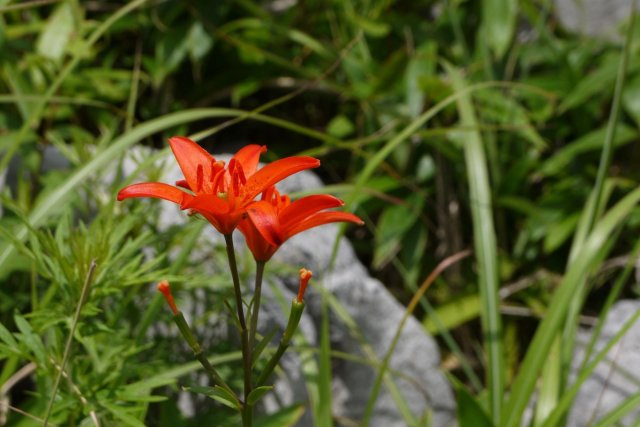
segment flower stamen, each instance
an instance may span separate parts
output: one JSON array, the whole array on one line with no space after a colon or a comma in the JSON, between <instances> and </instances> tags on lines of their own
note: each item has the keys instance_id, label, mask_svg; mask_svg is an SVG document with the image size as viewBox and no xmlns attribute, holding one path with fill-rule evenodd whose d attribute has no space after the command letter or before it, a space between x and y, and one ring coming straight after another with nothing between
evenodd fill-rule
<instances>
[{"instance_id":1,"label":"flower stamen","mask_svg":"<svg viewBox=\"0 0 640 427\"><path fill-rule=\"evenodd\" d=\"M198 164L196 174L196 182L197 180L196 192L201 192L202 190L204 178L203 164Z\"/></svg>"}]
</instances>

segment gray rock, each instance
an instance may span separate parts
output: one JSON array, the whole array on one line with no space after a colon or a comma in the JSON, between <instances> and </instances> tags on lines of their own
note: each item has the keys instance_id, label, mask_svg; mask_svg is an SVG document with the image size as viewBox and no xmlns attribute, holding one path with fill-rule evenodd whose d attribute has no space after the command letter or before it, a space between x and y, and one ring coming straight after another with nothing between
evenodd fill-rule
<instances>
[{"instance_id":1,"label":"gray rock","mask_svg":"<svg viewBox=\"0 0 640 427\"><path fill-rule=\"evenodd\" d=\"M592 424L610 412L629 397L640 392L640 321L636 321L631 328L609 352L606 357L596 368L590 378L585 381L576 398L567 423L567 427L580 427ZM597 341L594 353L604 348L613 338L628 320L640 310L640 301L625 300L617 303L613 306L605 321L601 335ZM622 421L620 425L628 426L637 425L640 418L640 406L632 410ZM590 333L580 333L579 340L582 344L578 349L575 360L576 364L582 363L584 356L584 343L588 343Z\"/></svg>"},{"instance_id":2,"label":"gray rock","mask_svg":"<svg viewBox=\"0 0 640 427\"><path fill-rule=\"evenodd\" d=\"M283 264L297 269L303 266L314 271L313 285L308 291L306 299L308 305L301 324L304 340L311 345L316 345L321 322L321 295L313 288L322 286L333 294L357 327L359 335L380 360L384 357L405 310L378 280L373 279L359 261L347 239L339 237L335 262L331 264L333 248L338 238L339 226L332 224L309 230L294 237L282 246L270 265ZM436 344L415 319L410 317L404 328L390 363L394 380L404 402L418 419L430 411L434 426L448 426L454 423L455 403L450 386L439 369L440 357ZM358 421L362 416L376 376L376 370L365 364L338 359L333 359L333 414L339 417ZM296 402L307 402L308 398L302 364L296 354L290 351L283 363L283 371L276 380L275 393L265 400L266 411L273 411ZM269 276L269 282L264 286L263 307L260 316L260 330L267 333L274 327L284 328L286 318L277 295L285 295L285 300L290 301L297 291L298 283L294 273L280 277ZM405 422L388 390L385 385L377 399L370 426L383 427L406 426ZM338 316L332 313L330 337L333 349L364 357L363 348L359 340ZM312 172L304 172L291 177L279 185L280 190L291 192L322 187L322 182ZM162 210L159 227L164 228L186 221L187 216L177 206ZM163 164L161 181L170 183L183 177L174 160L170 158ZM125 175L135 170L135 158L147 157L134 151L124 165ZM214 232L207 232L202 237L210 243L222 244L221 238ZM299 426L312 425L309 409ZM180 405L189 412L194 409L187 401ZM240 233L235 233L239 245L242 245ZM133 182L144 181L145 177L138 177ZM237 252L242 253L242 246L237 246ZM197 300L192 308L197 313Z\"/></svg>"},{"instance_id":3,"label":"gray rock","mask_svg":"<svg viewBox=\"0 0 640 427\"><path fill-rule=\"evenodd\" d=\"M590 36L594 36L608 38L619 38L619 26L630 17L632 0L555 0L555 15L560 22L567 30Z\"/></svg>"},{"instance_id":4,"label":"gray rock","mask_svg":"<svg viewBox=\"0 0 640 427\"><path fill-rule=\"evenodd\" d=\"M305 265L312 270L322 272L317 283L333 294L358 327L359 333L381 361L386 353L404 313L404 309L378 280L371 278L366 270L356 257L351 246L345 238L340 240L334 266L330 269L332 250L339 229L338 225L327 225L320 228L313 229L293 238L279 250L277 259L298 265ZM419 419L425 411L432 410L433 426L451 425L454 419L455 405L450 386L439 369L440 355L436 345L414 318L410 318L403 330L391 359L390 368L401 375L404 379L393 376L406 404ZM335 414L351 419L359 420L363 413L376 377L376 370L363 364L344 360L335 360L334 373L340 400L336 399L334 405ZM388 390L384 386L375 406L370 426L405 426L406 422L399 415L397 406ZM331 316L331 333L332 345L336 350L365 357L360 341L342 321ZM311 290L308 297L310 314L318 326L321 320L320 296Z\"/></svg>"}]
</instances>

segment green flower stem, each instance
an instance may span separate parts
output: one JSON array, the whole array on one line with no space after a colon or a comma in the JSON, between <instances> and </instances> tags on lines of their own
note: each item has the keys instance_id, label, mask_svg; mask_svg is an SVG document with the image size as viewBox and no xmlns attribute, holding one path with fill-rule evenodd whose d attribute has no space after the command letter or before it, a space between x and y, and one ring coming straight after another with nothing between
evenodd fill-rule
<instances>
[{"instance_id":1,"label":"green flower stem","mask_svg":"<svg viewBox=\"0 0 640 427\"><path fill-rule=\"evenodd\" d=\"M243 426L248 427L252 426L252 407L246 404L248 397L252 390L252 352L249 343L249 336L245 318L242 297L233 241L232 234L224 234L225 239L228 259L233 281L238 319L240 327L243 362L244 378L244 404L242 412Z\"/></svg>"},{"instance_id":2,"label":"green flower stem","mask_svg":"<svg viewBox=\"0 0 640 427\"><path fill-rule=\"evenodd\" d=\"M257 331L257 326L260 307L261 299L261 294L264 270L265 266L265 261L256 261L256 272L255 283L254 300L253 307L251 315L251 322L249 332L249 345L252 350L255 344L255 340Z\"/></svg>"},{"instance_id":3,"label":"green flower stem","mask_svg":"<svg viewBox=\"0 0 640 427\"><path fill-rule=\"evenodd\" d=\"M256 387L262 386L270 376L279 362L289 345L292 337L298 326L305 306L304 301L298 301L296 297L292 302L290 314L287 325L276 351L268 362L267 365L258 379L256 383Z\"/></svg>"},{"instance_id":4,"label":"green flower stem","mask_svg":"<svg viewBox=\"0 0 640 427\"><path fill-rule=\"evenodd\" d=\"M185 340L193 352L195 357L201 364L205 370L211 377L216 385L226 390L235 396L233 391L220 376L203 353L202 347L200 345L197 341L182 312L179 312L173 316L173 319Z\"/></svg>"}]
</instances>

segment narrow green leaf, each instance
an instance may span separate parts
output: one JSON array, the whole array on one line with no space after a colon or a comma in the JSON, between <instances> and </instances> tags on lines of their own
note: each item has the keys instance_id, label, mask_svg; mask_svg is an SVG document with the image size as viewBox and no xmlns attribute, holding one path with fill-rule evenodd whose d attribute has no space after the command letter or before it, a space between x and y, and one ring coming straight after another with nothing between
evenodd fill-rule
<instances>
[{"instance_id":1,"label":"narrow green leaf","mask_svg":"<svg viewBox=\"0 0 640 427\"><path fill-rule=\"evenodd\" d=\"M356 27L359 27L363 32L372 37L376 37L377 38L386 36L389 32L391 28L388 24L383 22L370 20L370 19L352 13L347 15L348 17Z\"/></svg>"},{"instance_id":2,"label":"narrow green leaf","mask_svg":"<svg viewBox=\"0 0 640 427\"><path fill-rule=\"evenodd\" d=\"M640 405L640 392L636 393L629 398L624 401L613 410L601 419L593 427L603 427L618 426L622 418L629 413L637 409Z\"/></svg>"},{"instance_id":3,"label":"narrow green leaf","mask_svg":"<svg viewBox=\"0 0 640 427\"><path fill-rule=\"evenodd\" d=\"M251 391L251 392L247 398L247 404L251 406L255 405L260 399L270 391L273 389L273 386L260 386Z\"/></svg>"},{"instance_id":4,"label":"narrow green leaf","mask_svg":"<svg viewBox=\"0 0 640 427\"><path fill-rule=\"evenodd\" d=\"M460 118L460 125L471 130L464 132L464 143L463 147L467 171L473 226L475 255L478 263L479 289L481 301L481 316L485 347L487 354L487 382L492 420L497 424L499 423L504 393L505 367L502 341L503 337L500 313L499 285L496 235L493 218L491 187L484 147L478 128L478 124L470 97L467 93L458 100L458 110ZM452 80L455 92L463 92L467 87L460 72L447 64L446 69Z\"/></svg>"},{"instance_id":5,"label":"narrow green leaf","mask_svg":"<svg viewBox=\"0 0 640 427\"><path fill-rule=\"evenodd\" d=\"M622 96L622 100L625 110L635 121L638 127L640 124L640 76L638 76L631 81L625 86L624 91Z\"/></svg>"},{"instance_id":6,"label":"narrow green leaf","mask_svg":"<svg viewBox=\"0 0 640 427\"><path fill-rule=\"evenodd\" d=\"M421 211L424 199L418 196L411 196L406 200L406 204L390 205L384 208L379 220L376 228L373 267L377 269L384 267L399 251L405 234L409 231L418 218Z\"/></svg>"},{"instance_id":7,"label":"narrow green leaf","mask_svg":"<svg viewBox=\"0 0 640 427\"><path fill-rule=\"evenodd\" d=\"M481 404L472 394L468 392L464 385L454 379L453 384L455 389L457 398L457 409L458 407L457 420L460 427L493 427L494 425Z\"/></svg>"},{"instance_id":8,"label":"narrow green leaf","mask_svg":"<svg viewBox=\"0 0 640 427\"><path fill-rule=\"evenodd\" d=\"M287 31L287 32L290 39L302 45L319 54L324 57L330 57L331 55L329 51L318 41L307 34L303 32L296 29L291 29Z\"/></svg>"},{"instance_id":9,"label":"narrow green leaf","mask_svg":"<svg viewBox=\"0 0 640 427\"><path fill-rule=\"evenodd\" d=\"M304 413L304 406L300 405L295 405L283 409L275 413L262 417L257 418L254 423L256 427L293 427L301 418Z\"/></svg>"},{"instance_id":10,"label":"narrow green leaf","mask_svg":"<svg viewBox=\"0 0 640 427\"><path fill-rule=\"evenodd\" d=\"M583 136L576 140L569 143L562 148L556 151L554 155L542 163L538 171L542 176L552 176L566 171L568 166L573 162L579 161L578 155L598 150L601 150L603 146L607 129L606 127L602 127ZM638 134L637 130L623 124L619 124L615 137L612 141L613 147L618 147L636 140Z\"/></svg>"},{"instance_id":11,"label":"narrow green leaf","mask_svg":"<svg viewBox=\"0 0 640 427\"><path fill-rule=\"evenodd\" d=\"M183 387L183 390L205 395L233 409L237 410L241 410L242 406L235 396L225 389L218 386L211 387L203 386L191 385L187 387Z\"/></svg>"},{"instance_id":12,"label":"narrow green leaf","mask_svg":"<svg viewBox=\"0 0 640 427\"><path fill-rule=\"evenodd\" d=\"M355 127L348 117L344 115L338 115L329 122L327 126L327 133L337 138L342 138L346 137L350 135L355 131Z\"/></svg>"},{"instance_id":13,"label":"narrow green leaf","mask_svg":"<svg viewBox=\"0 0 640 427\"><path fill-rule=\"evenodd\" d=\"M331 350L329 328L329 304L326 296L323 292L321 305L322 309L321 316L320 344L318 374L318 390L319 394L318 398L317 419L318 424L324 427L329 427L333 426L332 410L331 409L332 401L331 396L332 392L331 383L332 374L331 363Z\"/></svg>"},{"instance_id":14,"label":"narrow green leaf","mask_svg":"<svg viewBox=\"0 0 640 427\"><path fill-rule=\"evenodd\" d=\"M615 82L621 57L619 53L614 53L602 57L600 66L594 71L585 76L565 98L558 108L560 113L584 104L592 97L598 94L608 93ZM629 72L636 72L640 67L640 60L636 57L630 57Z\"/></svg>"},{"instance_id":15,"label":"narrow green leaf","mask_svg":"<svg viewBox=\"0 0 640 427\"><path fill-rule=\"evenodd\" d=\"M20 332L20 334L17 338L31 351L39 363L42 364L46 361L44 345L39 336L35 334L29 322L20 314L15 314L14 319L16 326Z\"/></svg>"},{"instance_id":16,"label":"narrow green leaf","mask_svg":"<svg viewBox=\"0 0 640 427\"><path fill-rule=\"evenodd\" d=\"M277 332L277 328L275 328L264 336L258 343L255 347L252 354L253 360L253 365L254 365L266 347L271 341Z\"/></svg>"},{"instance_id":17,"label":"narrow green leaf","mask_svg":"<svg viewBox=\"0 0 640 427\"><path fill-rule=\"evenodd\" d=\"M41 55L55 61L61 60L69 43L75 28L72 6L72 2L62 2L53 12L38 39L37 44L37 52Z\"/></svg>"},{"instance_id":18,"label":"narrow green leaf","mask_svg":"<svg viewBox=\"0 0 640 427\"><path fill-rule=\"evenodd\" d=\"M18 349L18 344L9 330L1 323L0 324L0 340L1 340L10 347L14 349Z\"/></svg>"},{"instance_id":19,"label":"narrow green leaf","mask_svg":"<svg viewBox=\"0 0 640 427\"><path fill-rule=\"evenodd\" d=\"M452 329L462 324L479 316L481 311L480 306L481 301L478 293L457 298L438 307L435 312L440 322L435 322L432 317L426 315L423 321L423 325L430 334L439 334L443 327L448 330Z\"/></svg>"},{"instance_id":20,"label":"narrow green leaf","mask_svg":"<svg viewBox=\"0 0 640 427\"><path fill-rule=\"evenodd\" d=\"M640 317L640 311L638 311L626 321L616 333L606 344L589 362L586 366L582 366L578 371L578 375L571 387L564 391L562 396L557 403L553 410L546 419L542 427L552 427L557 426L565 414L569 409L575 397L578 393L585 381L589 378L595 370L611 352L614 347L627 333ZM627 401L621 404L622 407ZM629 400L633 400L632 396ZM612 413L616 413L615 409Z\"/></svg>"},{"instance_id":21,"label":"narrow green leaf","mask_svg":"<svg viewBox=\"0 0 640 427\"><path fill-rule=\"evenodd\" d=\"M117 405L107 401L100 401L100 405L106 409L118 419L124 422L124 425L131 427L145 427L144 423L136 417L130 413L131 410L140 411L136 408L128 408L123 406Z\"/></svg>"},{"instance_id":22,"label":"narrow green leaf","mask_svg":"<svg viewBox=\"0 0 640 427\"><path fill-rule=\"evenodd\" d=\"M627 216L640 200L640 189L636 189L621 200L598 222L572 263L556 291L542 321L537 330L511 387L511 393L502 413L503 418L500 425L504 427L516 427L520 425L523 413L530 399L540 372L547 359L539 356L549 354L550 348L556 334L562 325L577 288L582 283L584 272L593 267L594 260L602 258L604 252L611 248L606 244L612 232L621 225Z\"/></svg>"},{"instance_id":23,"label":"narrow green leaf","mask_svg":"<svg viewBox=\"0 0 640 427\"><path fill-rule=\"evenodd\" d=\"M517 0L482 0L482 32L486 38L488 44L499 59L503 56L510 44L515 30L515 26L517 15L517 8L518 4Z\"/></svg>"}]
</instances>

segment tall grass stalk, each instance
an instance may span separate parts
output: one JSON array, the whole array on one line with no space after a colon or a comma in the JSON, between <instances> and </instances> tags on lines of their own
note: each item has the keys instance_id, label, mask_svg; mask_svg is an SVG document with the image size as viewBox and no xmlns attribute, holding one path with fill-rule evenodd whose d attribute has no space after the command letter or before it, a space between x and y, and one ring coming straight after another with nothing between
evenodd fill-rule
<instances>
[{"instance_id":1,"label":"tall grass stalk","mask_svg":"<svg viewBox=\"0 0 640 427\"><path fill-rule=\"evenodd\" d=\"M472 215L475 253L478 269L482 327L487 361L487 383L491 418L497 425L500 421L500 417L504 392L505 372L502 325L500 309L497 245L493 216L491 188L484 147L480 133L476 130L464 131L465 139L463 143L469 189L470 206ZM478 125L471 99L468 93L457 100L461 125L475 129ZM447 70L452 79L453 87L457 93L465 90L466 85L460 72L447 64Z\"/></svg>"},{"instance_id":2,"label":"tall grass stalk","mask_svg":"<svg viewBox=\"0 0 640 427\"><path fill-rule=\"evenodd\" d=\"M636 189L621 200L613 207L598 221L576 257L576 261L570 266L566 274L560 283L543 318L533 338L518 372L512 384L510 395L504 407L501 422L501 427L518 427L521 422L523 413L531 397L541 370L545 363L553 341L563 325L566 319L567 312L577 290L582 283L584 272L589 269L596 268L611 247L607 243L615 229L619 228L631 211L640 202L640 189Z\"/></svg>"},{"instance_id":3,"label":"tall grass stalk","mask_svg":"<svg viewBox=\"0 0 640 427\"><path fill-rule=\"evenodd\" d=\"M592 195L594 200L587 212L587 231L590 232L594 225L598 215L604 208L603 196L606 177L609 172L613 150L613 146L619 121L622 102L622 94L627 73L636 14L635 4L634 0L622 54L619 65L613 99L604 142ZM579 289L569 308L566 324L562 336L563 347L561 360L563 371L562 378L568 378L567 369L570 367L575 345L575 338L580 310L587 295L587 286L585 282Z\"/></svg>"},{"instance_id":4,"label":"tall grass stalk","mask_svg":"<svg viewBox=\"0 0 640 427\"><path fill-rule=\"evenodd\" d=\"M361 425L365 427L369 424L377 398L381 388L383 379L389 367L390 362L405 325L411 315L430 286L441 273L449 267L469 255L470 251L465 251L460 253L450 256L440 262L424 281L409 303L401 320L396 329L395 333L387 351L378 370L374 384L366 406Z\"/></svg>"},{"instance_id":5,"label":"tall grass stalk","mask_svg":"<svg viewBox=\"0 0 640 427\"><path fill-rule=\"evenodd\" d=\"M78 324L82 307L87 301L94 273L97 266L96 261L92 260L85 278L81 293L71 325L68 337L66 342L62 360L51 390L51 395L43 422L43 426L47 427L49 419L51 415L57 392L62 376L69 358L74 335Z\"/></svg>"}]
</instances>

